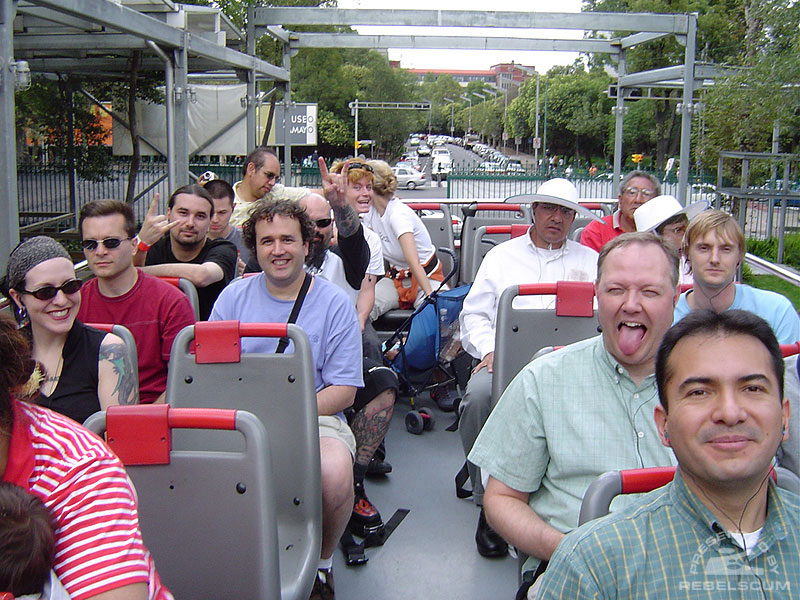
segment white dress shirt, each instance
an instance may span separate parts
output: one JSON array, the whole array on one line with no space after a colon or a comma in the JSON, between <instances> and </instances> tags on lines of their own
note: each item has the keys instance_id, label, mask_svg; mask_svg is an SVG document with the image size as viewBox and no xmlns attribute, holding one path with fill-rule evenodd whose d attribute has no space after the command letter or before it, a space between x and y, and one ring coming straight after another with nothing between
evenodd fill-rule
<instances>
[{"instance_id":1,"label":"white dress shirt","mask_svg":"<svg viewBox=\"0 0 800 600\"><path fill-rule=\"evenodd\" d=\"M497 308L501 294L509 286L526 283L551 283L564 280L575 281L595 281L598 253L591 249L571 240L566 240L562 248L551 250L534 246L529 233L502 243L490 250L483 259L471 289L464 301L460 316L461 342L464 349L475 358L480 359L494 351ZM555 308L555 295L542 296L522 296L514 301L514 306L522 308Z\"/></svg>"}]
</instances>

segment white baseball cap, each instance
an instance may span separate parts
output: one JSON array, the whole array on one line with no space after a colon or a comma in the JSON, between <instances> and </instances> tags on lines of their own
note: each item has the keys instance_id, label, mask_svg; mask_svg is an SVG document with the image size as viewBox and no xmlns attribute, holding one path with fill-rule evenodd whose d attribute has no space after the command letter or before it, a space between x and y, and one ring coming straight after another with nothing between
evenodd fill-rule
<instances>
[{"instance_id":1,"label":"white baseball cap","mask_svg":"<svg viewBox=\"0 0 800 600\"><path fill-rule=\"evenodd\" d=\"M637 231L641 232L654 230L666 221L680 214L685 214L690 221L698 214L708 208L709 203L705 201L699 201L683 207L676 198L670 195L661 195L651 199L634 211L634 219Z\"/></svg>"}]
</instances>

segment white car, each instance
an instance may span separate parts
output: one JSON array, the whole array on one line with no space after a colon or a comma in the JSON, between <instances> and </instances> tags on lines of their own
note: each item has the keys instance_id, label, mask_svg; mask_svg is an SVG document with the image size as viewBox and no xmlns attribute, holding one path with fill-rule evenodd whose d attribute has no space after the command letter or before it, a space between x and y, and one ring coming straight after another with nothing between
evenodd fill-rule
<instances>
[{"instance_id":1,"label":"white car","mask_svg":"<svg viewBox=\"0 0 800 600\"><path fill-rule=\"evenodd\" d=\"M416 153L420 156L425 156L430 155L431 152L430 147L426 144L421 144L418 148Z\"/></svg>"},{"instance_id":2,"label":"white car","mask_svg":"<svg viewBox=\"0 0 800 600\"><path fill-rule=\"evenodd\" d=\"M396 166L392 168L398 180L398 187L402 187L411 190L415 189L418 187L424 187L426 182L424 173L417 170L402 166Z\"/></svg>"}]
</instances>

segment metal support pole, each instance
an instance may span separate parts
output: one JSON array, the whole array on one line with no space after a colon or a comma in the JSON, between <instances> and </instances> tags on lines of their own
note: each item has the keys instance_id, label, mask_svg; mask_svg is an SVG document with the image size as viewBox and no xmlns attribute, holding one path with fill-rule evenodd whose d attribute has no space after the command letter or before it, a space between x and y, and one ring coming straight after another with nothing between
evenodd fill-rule
<instances>
[{"instance_id":1,"label":"metal support pole","mask_svg":"<svg viewBox=\"0 0 800 600\"><path fill-rule=\"evenodd\" d=\"M548 84L546 79L545 84L544 113L544 126L542 140L542 152L543 162L547 160L547 116L548 94Z\"/></svg>"},{"instance_id":2,"label":"metal support pole","mask_svg":"<svg viewBox=\"0 0 800 600\"><path fill-rule=\"evenodd\" d=\"M165 97L166 119L167 162L168 186L170 193L177 188L175 172L175 148L173 132L174 130L174 83L172 61L168 55L156 44L148 39L147 44L159 57L164 62L165 68Z\"/></svg>"},{"instance_id":3,"label":"metal support pole","mask_svg":"<svg viewBox=\"0 0 800 600\"><path fill-rule=\"evenodd\" d=\"M688 186L691 163L691 133L692 119L694 112L695 61L697 24L697 13L688 15L688 29L686 37L683 94L683 109L681 117L680 162L680 171L678 180L678 200L685 206L689 201Z\"/></svg>"},{"instance_id":4,"label":"metal support pole","mask_svg":"<svg viewBox=\"0 0 800 600\"><path fill-rule=\"evenodd\" d=\"M288 186L292 186L291 157L290 122L291 90L291 82L288 80L282 84L284 92L283 102L284 106L283 124L284 130L284 183ZM282 65L285 70L290 71L291 67L291 60L289 44L282 44Z\"/></svg>"},{"instance_id":5,"label":"metal support pole","mask_svg":"<svg viewBox=\"0 0 800 600\"><path fill-rule=\"evenodd\" d=\"M779 227L778 236L777 261L780 265L784 262L785 236L786 216L788 200L784 197L780 201ZM789 190L790 161L784 160L782 189L785 195Z\"/></svg>"},{"instance_id":6,"label":"metal support pole","mask_svg":"<svg viewBox=\"0 0 800 600\"><path fill-rule=\"evenodd\" d=\"M621 180L622 167L623 161L623 146L624 108L624 89L618 85L617 93L616 104L613 110L615 115L614 159L612 189L612 193L616 194L616 188ZM626 50L622 49L619 54L618 69L619 78L626 74Z\"/></svg>"},{"instance_id":7,"label":"metal support pole","mask_svg":"<svg viewBox=\"0 0 800 600\"><path fill-rule=\"evenodd\" d=\"M246 148L248 153L252 151L257 145L256 132L257 125L256 116L256 79L254 70L247 71L246 92ZM247 53L251 56L255 56L256 45L255 26L255 6L251 4L248 8L247 13L246 48Z\"/></svg>"},{"instance_id":8,"label":"metal support pole","mask_svg":"<svg viewBox=\"0 0 800 600\"><path fill-rule=\"evenodd\" d=\"M779 152L780 120L775 120L773 127L772 150L773 155ZM767 199L768 205L768 238L774 235L773 226L773 213L775 201L772 197ZM777 176L777 162L773 161L772 160L770 172L770 187L775 187L775 183Z\"/></svg>"},{"instance_id":9,"label":"metal support pole","mask_svg":"<svg viewBox=\"0 0 800 600\"><path fill-rule=\"evenodd\" d=\"M188 139L189 123L188 110L193 91L188 84L188 55L186 45L187 41L184 35L184 47L173 51L174 77L176 96L172 136L174 141L174 158L175 162L174 171L175 178L174 187L170 187L170 191L189 183L189 144Z\"/></svg>"},{"instance_id":10,"label":"metal support pole","mask_svg":"<svg viewBox=\"0 0 800 600\"><path fill-rule=\"evenodd\" d=\"M355 120L354 135L354 152L353 156L356 157L358 156L358 140L359 132L358 134L359 116L359 105L357 97L355 100L354 115Z\"/></svg>"},{"instance_id":11,"label":"metal support pole","mask_svg":"<svg viewBox=\"0 0 800 600\"><path fill-rule=\"evenodd\" d=\"M536 75L536 88L535 131L535 139L539 139L539 105L540 83L540 75L537 70ZM534 146L535 160L535 165L538 169L539 159L539 146ZM541 145L541 139L538 144Z\"/></svg>"},{"instance_id":12,"label":"metal support pole","mask_svg":"<svg viewBox=\"0 0 800 600\"><path fill-rule=\"evenodd\" d=\"M76 184L75 154L74 97L72 86L72 81L66 81L67 89L68 119L67 130L67 154L68 176L68 192L70 205L72 209L74 219L73 226L77 229L79 218L79 214L80 208L77 201Z\"/></svg>"},{"instance_id":13,"label":"metal support pole","mask_svg":"<svg viewBox=\"0 0 800 600\"><path fill-rule=\"evenodd\" d=\"M17 3L13 0L0 0L0 137L3 141L4 148L0 155L0 183L3 187L3 217L0 221L0 272L5 273L8 256L19 240L19 227L15 135L15 78L11 66L13 59L13 24Z\"/></svg>"}]
</instances>

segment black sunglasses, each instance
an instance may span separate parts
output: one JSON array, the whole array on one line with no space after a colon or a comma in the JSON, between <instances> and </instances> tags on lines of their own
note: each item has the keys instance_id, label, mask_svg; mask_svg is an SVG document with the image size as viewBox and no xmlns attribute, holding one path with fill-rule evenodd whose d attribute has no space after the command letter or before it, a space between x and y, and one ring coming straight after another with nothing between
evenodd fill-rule
<instances>
[{"instance_id":1,"label":"black sunglasses","mask_svg":"<svg viewBox=\"0 0 800 600\"><path fill-rule=\"evenodd\" d=\"M352 162L348 164L348 170L357 169L363 169L371 173L373 172L373 168L369 165L365 163L356 162Z\"/></svg>"},{"instance_id":2,"label":"black sunglasses","mask_svg":"<svg viewBox=\"0 0 800 600\"><path fill-rule=\"evenodd\" d=\"M332 221L332 218L321 218L323 219L318 219L314 221L317 227L320 228L325 228L331 225Z\"/></svg>"},{"instance_id":3,"label":"black sunglasses","mask_svg":"<svg viewBox=\"0 0 800 600\"><path fill-rule=\"evenodd\" d=\"M97 249L99 244L102 244L106 249L110 250L118 248L121 245L122 241L132 239L128 238L121 239L119 238L110 237L102 240L86 239L81 241L81 245L84 250L93 251Z\"/></svg>"},{"instance_id":4,"label":"black sunglasses","mask_svg":"<svg viewBox=\"0 0 800 600\"><path fill-rule=\"evenodd\" d=\"M33 291L23 290L25 289L18 290L24 293L29 294L40 300L45 301L53 298L61 291L68 295L78 292L82 288L83 281L77 279L73 279L67 281L60 286L45 286Z\"/></svg>"}]
</instances>

